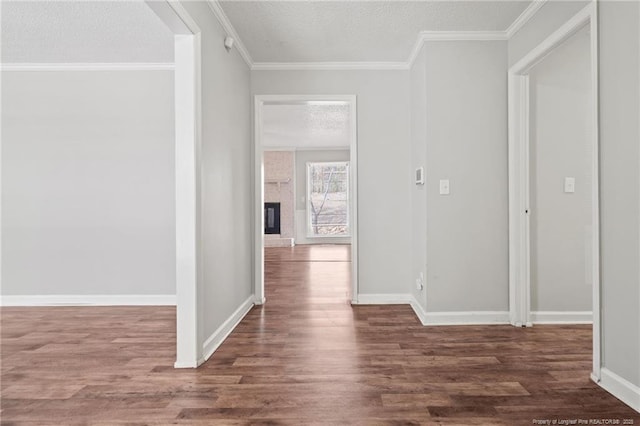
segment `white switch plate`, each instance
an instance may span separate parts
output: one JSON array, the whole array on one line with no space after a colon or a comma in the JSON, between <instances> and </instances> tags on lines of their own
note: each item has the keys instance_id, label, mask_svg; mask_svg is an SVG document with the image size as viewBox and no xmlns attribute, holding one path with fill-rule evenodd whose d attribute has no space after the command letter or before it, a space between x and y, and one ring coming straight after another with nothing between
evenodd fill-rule
<instances>
[{"instance_id":1,"label":"white switch plate","mask_svg":"<svg viewBox=\"0 0 640 426\"><path fill-rule=\"evenodd\" d=\"M439 183L439 191L440 195L449 195L450 193L450 184L448 179L444 179L446 180L440 180Z\"/></svg>"},{"instance_id":2,"label":"white switch plate","mask_svg":"<svg viewBox=\"0 0 640 426\"><path fill-rule=\"evenodd\" d=\"M564 192L567 193L574 193L575 191L575 178L573 177L565 177L564 184Z\"/></svg>"}]
</instances>

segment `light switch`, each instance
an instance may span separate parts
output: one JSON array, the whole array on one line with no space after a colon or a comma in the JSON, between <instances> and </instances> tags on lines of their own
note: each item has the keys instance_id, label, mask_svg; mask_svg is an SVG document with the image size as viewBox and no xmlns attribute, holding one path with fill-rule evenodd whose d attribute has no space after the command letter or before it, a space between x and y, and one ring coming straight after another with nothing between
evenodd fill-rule
<instances>
[{"instance_id":1,"label":"light switch","mask_svg":"<svg viewBox=\"0 0 640 426\"><path fill-rule=\"evenodd\" d=\"M565 177L564 184L564 192L567 193L574 193L575 191L575 178L573 177Z\"/></svg>"},{"instance_id":2,"label":"light switch","mask_svg":"<svg viewBox=\"0 0 640 426\"><path fill-rule=\"evenodd\" d=\"M449 195L450 193L450 184L448 179L444 179L446 180L440 180L439 183L439 191L440 195Z\"/></svg>"}]
</instances>

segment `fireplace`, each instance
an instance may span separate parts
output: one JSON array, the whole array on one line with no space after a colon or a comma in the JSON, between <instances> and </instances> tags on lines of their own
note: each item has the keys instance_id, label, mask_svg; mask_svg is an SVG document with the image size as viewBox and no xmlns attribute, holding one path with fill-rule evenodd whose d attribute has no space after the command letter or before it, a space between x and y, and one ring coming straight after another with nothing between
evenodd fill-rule
<instances>
[{"instance_id":1,"label":"fireplace","mask_svg":"<svg viewBox=\"0 0 640 426\"><path fill-rule=\"evenodd\" d=\"M280 202L276 203L264 203L264 234L280 234Z\"/></svg>"}]
</instances>

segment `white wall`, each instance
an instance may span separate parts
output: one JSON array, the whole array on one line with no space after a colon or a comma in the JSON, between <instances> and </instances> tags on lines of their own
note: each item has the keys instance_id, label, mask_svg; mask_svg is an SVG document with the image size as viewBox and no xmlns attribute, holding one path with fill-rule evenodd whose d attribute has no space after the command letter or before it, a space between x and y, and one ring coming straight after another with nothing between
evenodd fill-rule
<instances>
[{"instance_id":1,"label":"white wall","mask_svg":"<svg viewBox=\"0 0 640 426\"><path fill-rule=\"evenodd\" d=\"M307 238L307 212L306 189L307 171L306 164L309 162L320 162L349 161L350 157L350 151L346 149L344 150L299 150L295 152L295 177L296 187L295 191L296 219L296 244L340 244L349 243L352 239L335 237L327 238Z\"/></svg>"},{"instance_id":2,"label":"white wall","mask_svg":"<svg viewBox=\"0 0 640 426\"><path fill-rule=\"evenodd\" d=\"M410 71L411 112L411 168L414 172L419 167L425 168L427 161L427 108L426 69L426 52L423 46ZM422 272L423 289L419 291L415 285L411 286L413 296L418 302L423 310L427 308L426 291L424 287L427 267L427 185L415 185L412 181L411 192L412 224L412 272L413 284Z\"/></svg>"},{"instance_id":3,"label":"white wall","mask_svg":"<svg viewBox=\"0 0 640 426\"><path fill-rule=\"evenodd\" d=\"M173 71L48 71L25 72L2 72L2 295L25 296L50 295L175 295L175 242Z\"/></svg>"},{"instance_id":4,"label":"white wall","mask_svg":"<svg viewBox=\"0 0 640 426\"><path fill-rule=\"evenodd\" d=\"M222 325L252 297L253 201L252 197L251 110L249 69L235 48L227 53L223 44L226 34L205 2L182 2L183 6L195 20L202 32L202 154L201 187L202 285L199 302L202 319L200 341L204 343L212 337L222 338L219 334ZM205 347L205 357L208 351Z\"/></svg>"},{"instance_id":5,"label":"white wall","mask_svg":"<svg viewBox=\"0 0 640 426\"><path fill-rule=\"evenodd\" d=\"M551 53L530 72L531 132L530 143L531 169L531 311L592 311L592 272L591 249L592 227L591 142L591 107L590 36L586 27ZM564 177L574 177L576 181L575 193L564 193Z\"/></svg>"},{"instance_id":6,"label":"white wall","mask_svg":"<svg viewBox=\"0 0 640 426\"><path fill-rule=\"evenodd\" d=\"M289 94L357 95L358 135L358 157L359 293L364 294L408 294L411 278L411 238L410 183L412 173L410 169L409 116L409 80L407 71L252 71L252 95Z\"/></svg>"},{"instance_id":7,"label":"white wall","mask_svg":"<svg viewBox=\"0 0 640 426\"><path fill-rule=\"evenodd\" d=\"M599 42L600 56L599 79L601 186L601 259L603 367L630 382L636 386L636 410L640 410L640 320L640 143L640 2L600 2L599 7Z\"/></svg>"},{"instance_id":8,"label":"white wall","mask_svg":"<svg viewBox=\"0 0 640 426\"><path fill-rule=\"evenodd\" d=\"M426 250L426 303L428 312L471 311L508 311L508 202L507 161L507 62L506 41L431 41L425 43L426 65L426 141L426 199L427 233ZM439 179L450 179L450 195L439 195Z\"/></svg>"}]
</instances>

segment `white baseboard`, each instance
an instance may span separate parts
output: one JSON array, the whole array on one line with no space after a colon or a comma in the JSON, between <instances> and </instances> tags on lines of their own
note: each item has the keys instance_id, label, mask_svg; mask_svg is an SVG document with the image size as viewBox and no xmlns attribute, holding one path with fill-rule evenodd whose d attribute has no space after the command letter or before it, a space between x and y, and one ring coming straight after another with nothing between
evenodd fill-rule
<instances>
[{"instance_id":1,"label":"white baseboard","mask_svg":"<svg viewBox=\"0 0 640 426\"><path fill-rule=\"evenodd\" d=\"M294 240L293 238L268 238L265 236L264 242L264 246L265 248L270 247L292 247L295 245Z\"/></svg>"},{"instance_id":2,"label":"white baseboard","mask_svg":"<svg viewBox=\"0 0 640 426\"><path fill-rule=\"evenodd\" d=\"M168 71L172 71L176 68L174 63L5 63L0 66L0 70L4 72L7 71Z\"/></svg>"},{"instance_id":3,"label":"white baseboard","mask_svg":"<svg viewBox=\"0 0 640 426\"><path fill-rule=\"evenodd\" d=\"M531 314L531 322L534 324L593 324L593 315L592 311L533 311Z\"/></svg>"},{"instance_id":4,"label":"white baseboard","mask_svg":"<svg viewBox=\"0 0 640 426\"><path fill-rule=\"evenodd\" d=\"M411 294L357 294L357 303L353 304L363 305L406 304L411 304L414 299Z\"/></svg>"},{"instance_id":5,"label":"white baseboard","mask_svg":"<svg viewBox=\"0 0 640 426\"><path fill-rule=\"evenodd\" d=\"M510 324L509 311L478 311L456 312L426 312L420 304L412 294L358 294L357 301L357 305L378 304L409 304L412 308L423 325L427 326L440 325L478 325L501 324Z\"/></svg>"},{"instance_id":6,"label":"white baseboard","mask_svg":"<svg viewBox=\"0 0 640 426\"><path fill-rule=\"evenodd\" d=\"M510 324L509 311L463 311L461 312L425 312L424 317L423 324L428 326L447 325L482 325L505 324Z\"/></svg>"},{"instance_id":7,"label":"white baseboard","mask_svg":"<svg viewBox=\"0 0 640 426\"><path fill-rule=\"evenodd\" d=\"M411 294L359 294L357 298L357 302L352 302L352 304L363 305L373 305L396 304L409 304L420 321L422 325L426 325L425 321L426 313L415 297Z\"/></svg>"},{"instance_id":8,"label":"white baseboard","mask_svg":"<svg viewBox=\"0 0 640 426\"><path fill-rule=\"evenodd\" d=\"M422 324L423 325L427 325L427 313L420 303L418 301L413 295L410 303L412 308L414 311L416 315Z\"/></svg>"},{"instance_id":9,"label":"white baseboard","mask_svg":"<svg viewBox=\"0 0 640 426\"><path fill-rule=\"evenodd\" d=\"M177 360L174 364L174 368L179 369L196 368L200 365L199 364L198 362L191 363L187 362L177 362Z\"/></svg>"},{"instance_id":10,"label":"white baseboard","mask_svg":"<svg viewBox=\"0 0 640 426\"><path fill-rule=\"evenodd\" d=\"M201 364L207 360L218 348L235 328L251 309L254 305L254 297L251 296L241 304L231 316L215 331L207 338L203 345L203 357L198 364Z\"/></svg>"},{"instance_id":11,"label":"white baseboard","mask_svg":"<svg viewBox=\"0 0 640 426\"><path fill-rule=\"evenodd\" d=\"M35 306L141 306L176 306L176 295L33 295L4 295L0 297L0 306L20 306L24 307Z\"/></svg>"},{"instance_id":12,"label":"white baseboard","mask_svg":"<svg viewBox=\"0 0 640 426\"><path fill-rule=\"evenodd\" d=\"M614 373L606 368L601 368L601 376L598 385L629 406L633 409L640 413L640 388L632 383Z\"/></svg>"}]
</instances>

